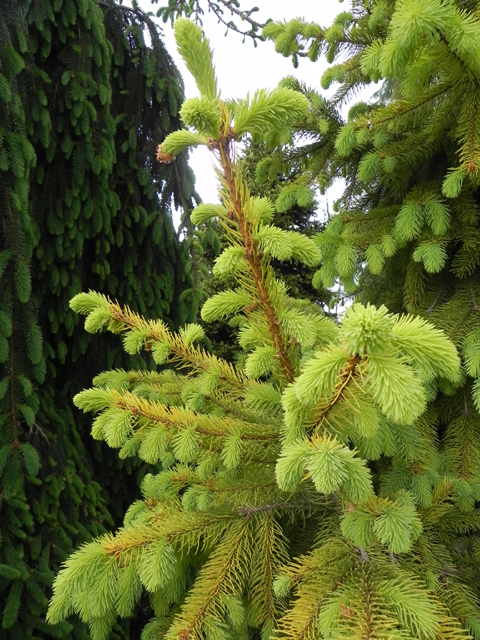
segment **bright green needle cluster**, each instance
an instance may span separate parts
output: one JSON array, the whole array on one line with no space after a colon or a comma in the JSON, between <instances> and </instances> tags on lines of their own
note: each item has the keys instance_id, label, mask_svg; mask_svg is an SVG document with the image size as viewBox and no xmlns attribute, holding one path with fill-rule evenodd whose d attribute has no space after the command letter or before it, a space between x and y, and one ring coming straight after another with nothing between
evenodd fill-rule
<instances>
[{"instance_id":1,"label":"bright green needle cluster","mask_svg":"<svg viewBox=\"0 0 480 640\"><path fill-rule=\"evenodd\" d=\"M178 49L195 79L201 96L187 100L182 106L181 116L185 124L196 131L173 132L162 143L160 153L169 156L175 156L190 145L207 144L215 148L221 136L229 131L236 138L248 133L253 135L270 131L283 131L300 122L308 110L308 102L304 96L293 90L281 87L271 92L263 90L257 91L254 96L228 104L220 100L208 39L202 33L191 21L180 18L175 21L175 33ZM160 160L171 159L160 156Z\"/></svg>"}]
</instances>

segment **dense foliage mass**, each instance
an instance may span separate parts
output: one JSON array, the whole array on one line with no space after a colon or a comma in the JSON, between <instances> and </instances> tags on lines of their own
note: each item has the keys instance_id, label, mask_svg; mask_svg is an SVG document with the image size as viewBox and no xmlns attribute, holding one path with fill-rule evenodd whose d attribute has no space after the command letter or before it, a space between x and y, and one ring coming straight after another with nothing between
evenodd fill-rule
<instances>
[{"instance_id":1,"label":"dense foliage mass","mask_svg":"<svg viewBox=\"0 0 480 640\"><path fill-rule=\"evenodd\" d=\"M204 332L194 323L173 334L161 321L148 321L100 294L78 294L71 307L87 316L86 329L121 334L126 352L149 351L161 369L155 372L111 371L97 376L94 387L75 396L76 405L95 414L92 435L120 449L120 455L163 464L162 472L144 477L141 498L128 509L123 528L77 550L58 575L48 618L55 623L75 612L90 623L94 640L106 637L116 616L129 616L143 589L149 594L154 616L143 632L143 639L166 638L220 640L251 637L300 639L339 638L457 639L480 636L479 530L480 466L479 416L480 386L478 197L480 152L478 76L480 60L480 3L435 0L357 1L327 29L304 20L267 25L263 32L284 55L318 57L323 51L333 64L323 81L341 83L336 99L329 103L292 84L239 101L220 100L207 40L193 24L183 19L176 22L177 43L202 95L185 103L180 114L189 129L170 134L159 148L159 161L170 162L186 147L207 144L218 161L222 184L222 205L200 205L192 216L197 225L216 215L230 244L216 260L215 273L235 280L235 287L216 294L203 305L202 319L236 318L239 342L246 354L243 368L233 366L198 346ZM278 197L280 208L314 185L324 186L341 174L348 184L337 213L316 241L272 225L272 202L250 195L234 153L234 142L247 132L273 142L297 127L312 135L314 147L295 152L304 169L296 184ZM314 280L327 286L339 280L359 297L339 324L325 317L317 305L293 298L271 268L273 258L321 265ZM361 85L379 81L383 83L374 103L354 105L344 123L337 107Z\"/></svg>"},{"instance_id":2,"label":"dense foliage mass","mask_svg":"<svg viewBox=\"0 0 480 640\"><path fill-rule=\"evenodd\" d=\"M54 572L76 545L111 526L135 496L137 464L119 464L117 457L92 445L84 430L87 423L72 413L70 396L90 382L89 369L133 365L112 340L102 340L87 351L90 340L67 303L80 290L92 288L119 296L134 309L165 319L173 327L191 317L191 301L179 301L183 289L191 284L185 273L187 255L178 241L169 215L172 204L191 206L193 180L183 155L173 167L161 167L154 161L156 139L179 127L178 113L183 97L182 82L151 21L140 11L97 0L3 0L0 15L0 638L19 639L45 636L87 638L84 624L46 625L45 614Z\"/></svg>"}]
</instances>

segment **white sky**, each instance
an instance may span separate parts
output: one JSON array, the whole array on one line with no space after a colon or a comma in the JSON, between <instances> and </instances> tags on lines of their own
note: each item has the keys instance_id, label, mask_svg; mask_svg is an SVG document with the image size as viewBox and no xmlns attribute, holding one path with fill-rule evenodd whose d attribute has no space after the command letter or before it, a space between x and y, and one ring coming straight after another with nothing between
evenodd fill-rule
<instances>
[{"instance_id":1,"label":"white sky","mask_svg":"<svg viewBox=\"0 0 480 640\"><path fill-rule=\"evenodd\" d=\"M286 58L275 52L273 42L259 42L256 49L249 37L242 44L242 36L231 31L225 36L226 27L218 22L214 15L207 12L203 17L203 28L214 51L214 62L220 89L224 98L241 97L258 89L264 88L273 89L286 75L294 75L311 87L321 91L320 78L328 65L323 58L314 63L306 59L300 59L298 68L294 69L290 58ZM269 18L276 20L303 17L324 27L329 26L340 12L348 11L350 7L349 0L341 3L337 0L260 0L255 4L254 0L241 0L241 6L247 9L257 5L260 9L252 16L259 22L263 23ZM196 174L196 187L204 202L213 202L217 201L216 180L208 150L203 146L190 153L190 164ZM196 86L177 51L170 23L164 24L159 20L163 30L166 47L183 76L187 98L199 95ZM341 194L342 185L339 184L330 189L327 197L330 203ZM139 5L146 11L156 11L159 5L153 5L147 0L138 0ZM319 214L326 207L326 201L319 201ZM200 0L206 12L207 0ZM161 6L166 0L159 0Z\"/></svg>"}]
</instances>

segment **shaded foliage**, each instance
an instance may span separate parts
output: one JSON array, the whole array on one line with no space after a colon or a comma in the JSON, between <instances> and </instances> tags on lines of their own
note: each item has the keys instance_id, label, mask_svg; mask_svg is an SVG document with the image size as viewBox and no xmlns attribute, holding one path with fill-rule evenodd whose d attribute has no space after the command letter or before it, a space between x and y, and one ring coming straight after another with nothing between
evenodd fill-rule
<instances>
[{"instance_id":1,"label":"shaded foliage","mask_svg":"<svg viewBox=\"0 0 480 640\"><path fill-rule=\"evenodd\" d=\"M170 215L173 206L192 206L193 178L184 153L172 167L160 167L154 160L156 140L179 126L178 114L183 98L183 84L152 22L139 10L130 10L111 1L78 0L4 1L0 19L0 310L0 638L87 637L83 624L48 626L43 619L54 572L75 545L109 528L124 511L144 470L139 464L124 464L88 441L88 424L72 408L69 398L90 379L85 366L101 369L114 365L123 366L133 363L108 339L100 341L83 359L90 341L67 304L71 297L85 287L119 295L141 313L162 317L174 327L191 317L192 299L179 300L190 281L182 268L188 261L187 249L179 243ZM148 359L135 359L137 366L148 367Z\"/></svg>"}]
</instances>

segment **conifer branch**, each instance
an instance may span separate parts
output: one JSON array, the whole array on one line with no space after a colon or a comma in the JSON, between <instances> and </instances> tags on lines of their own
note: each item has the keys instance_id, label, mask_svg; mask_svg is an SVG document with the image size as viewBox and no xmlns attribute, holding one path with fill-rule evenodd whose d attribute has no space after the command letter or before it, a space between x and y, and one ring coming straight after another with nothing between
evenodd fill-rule
<instances>
[{"instance_id":1,"label":"conifer branch","mask_svg":"<svg viewBox=\"0 0 480 640\"><path fill-rule=\"evenodd\" d=\"M225 411L225 414L234 416L239 419L248 423L263 425L267 422L280 428L280 423L271 416L258 416L252 413L248 413L242 406L228 402L228 398L225 398L225 394L215 391L213 394L205 396L212 402Z\"/></svg>"},{"instance_id":2,"label":"conifer branch","mask_svg":"<svg viewBox=\"0 0 480 640\"><path fill-rule=\"evenodd\" d=\"M274 596L272 587L274 576L274 570L272 565L275 561L274 548L274 532L273 528L275 523L273 519L271 510L267 508L266 517L266 522L265 527L266 531L263 537L264 541L262 570L262 580L267 588L263 589L265 594L266 604L266 621L276 622L276 608L274 602ZM246 514L246 519L250 518L250 514Z\"/></svg>"},{"instance_id":3,"label":"conifer branch","mask_svg":"<svg viewBox=\"0 0 480 640\"><path fill-rule=\"evenodd\" d=\"M121 11L125 14L132 14L137 15L141 22L147 23L155 28L154 24L148 15L142 10L137 7L132 7L126 6L112 2L110 3L102 0L98 0L98 5L104 8L108 11ZM125 22L126 26L129 23Z\"/></svg>"},{"instance_id":4,"label":"conifer branch","mask_svg":"<svg viewBox=\"0 0 480 640\"><path fill-rule=\"evenodd\" d=\"M331 399L326 401L322 400L319 404L320 413L318 416L315 412L316 407L313 411L315 417L315 431L317 434L329 414L340 400L344 400L344 393L347 387L354 379L357 367L363 359L357 355L350 359L349 359L340 375L340 380L338 381Z\"/></svg>"},{"instance_id":5,"label":"conifer branch","mask_svg":"<svg viewBox=\"0 0 480 640\"><path fill-rule=\"evenodd\" d=\"M187 231L187 236L189 240L189 252L192 264L193 278L193 286L196 291L199 286L199 267L197 254L194 243L194 227L191 220L191 210L181 188L181 180L176 161L174 164L174 169L177 182L179 189L179 196L184 215L183 225Z\"/></svg>"},{"instance_id":6,"label":"conifer branch","mask_svg":"<svg viewBox=\"0 0 480 640\"><path fill-rule=\"evenodd\" d=\"M260 489L273 488L277 488L276 482L268 482L262 484L258 483L249 485L241 485L241 491L248 491ZM237 484L227 487L214 487L210 482L209 488L212 493L232 492L233 493L239 491L239 487ZM238 515L245 515L245 513L239 511L243 510L243 507L237 511Z\"/></svg>"},{"instance_id":7,"label":"conifer branch","mask_svg":"<svg viewBox=\"0 0 480 640\"><path fill-rule=\"evenodd\" d=\"M170 508L166 508L165 502L160 501L156 502L156 510L151 513L146 524L133 524L118 530L114 536L110 534L102 539L102 545L106 553L117 558L120 563L129 552L141 551L144 546L165 538L179 553L187 553L192 549L198 551L203 550L223 535L233 522L240 521L237 514L225 512L193 513L175 512Z\"/></svg>"},{"instance_id":8,"label":"conifer branch","mask_svg":"<svg viewBox=\"0 0 480 640\"><path fill-rule=\"evenodd\" d=\"M471 314L471 310L469 307L460 317L454 326L449 331L447 335L452 340L454 340L458 331L464 327L468 320Z\"/></svg>"},{"instance_id":9,"label":"conifer branch","mask_svg":"<svg viewBox=\"0 0 480 640\"><path fill-rule=\"evenodd\" d=\"M250 525L247 520L242 519L237 526L232 528L201 570L195 585L196 589L188 597L181 613L177 615L174 621L175 636L181 640L189 640L198 634L208 611L225 587L226 578L229 574L231 586L241 581L241 576L234 576L234 572L239 570L239 565L244 563L247 558L240 559L240 554L246 552L245 547L250 546L248 532Z\"/></svg>"},{"instance_id":10,"label":"conifer branch","mask_svg":"<svg viewBox=\"0 0 480 640\"><path fill-rule=\"evenodd\" d=\"M225 6L229 10L233 13L237 15L243 20L247 21L253 26L257 27L259 29L263 29L266 23L260 23L251 18L250 12L243 11L236 7L234 3L229 0L219 0L219 2ZM209 0L209 5L212 6L212 4Z\"/></svg>"},{"instance_id":11,"label":"conifer branch","mask_svg":"<svg viewBox=\"0 0 480 640\"><path fill-rule=\"evenodd\" d=\"M120 393L113 389L112 394L113 401L111 406L115 406L130 413L136 418L144 418L149 421L161 423L168 429L173 428L185 429L190 426L200 435L212 437L224 437L229 434L239 432L240 440L249 440L263 442L275 442L278 437L278 430L267 430L264 425L259 429L254 430L252 423L246 423L242 421L210 415L203 415L199 413L173 407L167 407L161 403L135 396L128 392ZM141 436L149 427L143 425L136 429L137 434Z\"/></svg>"},{"instance_id":12,"label":"conifer branch","mask_svg":"<svg viewBox=\"0 0 480 640\"><path fill-rule=\"evenodd\" d=\"M266 513L269 517L273 511L284 511L310 509L318 506L318 501L311 499L301 498L299 499L295 499L288 501L283 501L268 503L256 506L252 505L242 506L236 510L237 515L244 517L248 520L254 513Z\"/></svg>"},{"instance_id":13,"label":"conifer branch","mask_svg":"<svg viewBox=\"0 0 480 640\"><path fill-rule=\"evenodd\" d=\"M129 552L133 552L143 548L145 546L158 540L159 534L154 525L150 524L141 528L136 528L134 531L130 530L119 530L115 536L111 535L104 538L102 542L102 546L107 554L116 558L119 565L122 560Z\"/></svg>"},{"instance_id":14,"label":"conifer branch","mask_svg":"<svg viewBox=\"0 0 480 640\"><path fill-rule=\"evenodd\" d=\"M305 637L311 637L308 634L316 631L311 627L316 627L317 623L318 615L321 610L324 603L324 598L321 598L312 608L310 616L308 617L303 626L299 630L295 629L295 636L290 636L296 640L304 640ZM285 624L286 620L282 620L282 631L283 629L285 634L286 632L287 625Z\"/></svg>"},{"instance_id":15,"label":"conifer branch","mask_svg":"<svg viewBox=\"0 0 480 640\"><path fill-rule=\"evenodd\" d=\"M215 14L219 21L229 29L241 35L250 37L254 39L258 38L262 40L262 36L257 36L256 31L262 29L265 25L252 19L249 13L236 8L235 5L227 0L217 0L222 4L230 11L240 17L242 21L248 22L254 28L249 31L243 31L232 22L227 22L220 11L217 8L215 3L210 0L207 0L210 8Z\"/></svg>"},{"instance_id":16,"label":"conifer branch","mask_svg":"<svg viewBox=\"0 0 480 640\"><path fill-rule=\"evenodd\" d=\"M468 285L468 290L469 290L472 302L472 307L474 311L479 312L480 312L480 307L477 302L475 296L472 285L470 282Z\"/></svg>"},{"instance_id":17,"label":"conifer branch","mask_svg":"<svg viewBox=\"0 0 480 640\"><path fill-rule=\"evenodd\" d=\"M274 306L270 298L266 284L257 240L252 236L251 227L244 214L239 190L236 184L234 168L230 152L230 140L227 136L219 143L219 156L225 181L233 208L233 212L237 220L246 254L246 259L249 265L256 287L256 292L265 315L270 333L272 337L281 369L287 383L293 382L294 378L293 368L287 353L287 347L279 329L279 320Z\"/></svg>"},{"instance_id":18,"label":"conifer branch","mask_svg":"<svg viewBox=\"0 0 480 640\"><path fill-rule=\"evenodd\" d=\"M236 513L207 513L184 514L179 523L175 521L166 524L164 528L164 535L168 541L181 551L185 550L186 554L193 548L198 550L207 548L215 540L223 536L231 522L239 521ZM196 542L193 546L189 537L194 533ZM213 529L216 525L219 529L215 532L213 541L211 535ZM163 522L164 516L155 516Z\"/></svg>"},{"instance_id":19,"label":"conifer branch","mask_svg":"<svg viewBox=\"0 0 480 640\"><path fill-rule=\"evenodd\" d=\"M383 125L409 113L413 112L430 103L440 96L447 93L448 86L440 84L440 87L436 87L428 94L423 99L416 102L410 102L410 104L405 100L401 99L382 109L379 109L377 112L359 120L355 125L356 130L367 126L367 128Z\"/></svg>"},{"instance_id":20,"label":"conifer branch","mask_svg":"<svg viewBox=\"0 0 480 640\"><path fill-rule=\"evenodd\" d=\"M176 334L172 334L163 326L156 322L147 321L129 309L123 310L118 303L109 302L109 307L114 321L120 322L125 329L141 329L145 331L145 347L148 351L153 342L167 340L170 345L172 356L172 360L182 366L190 366L198 371L208 371L212 368L218 368L220 372L220 379L242 391L248 384L248 380L241 371L235 369L231 364L216 357L193 345L186 345ZM115 328L115 333L121 330Z\"/></svg>"},{"instance_id":21,"label":"conifer branch","mask_svg":"<svg viewBox=\"0 0 480 640\"><path fill-rule=\"evenodd\" d=\"M444 286L443 286L441 287L440 287L434 299L425 312L427 314L432 314L434 310L444 291Z\"/></svg>"}]
</instances>

